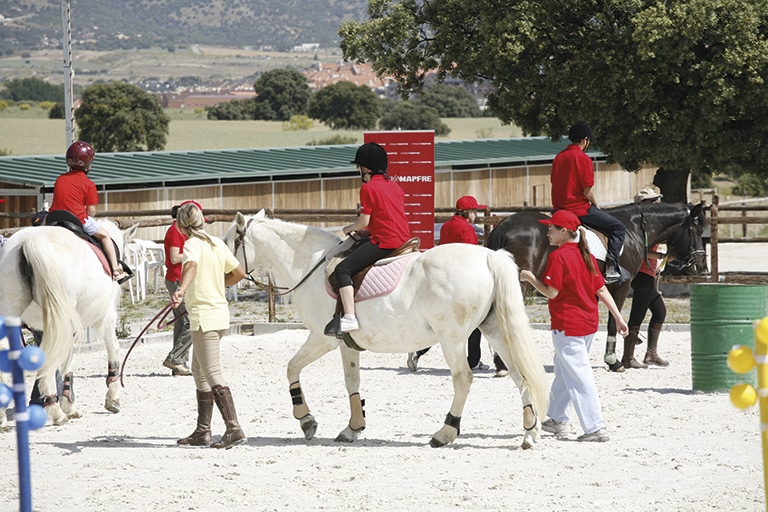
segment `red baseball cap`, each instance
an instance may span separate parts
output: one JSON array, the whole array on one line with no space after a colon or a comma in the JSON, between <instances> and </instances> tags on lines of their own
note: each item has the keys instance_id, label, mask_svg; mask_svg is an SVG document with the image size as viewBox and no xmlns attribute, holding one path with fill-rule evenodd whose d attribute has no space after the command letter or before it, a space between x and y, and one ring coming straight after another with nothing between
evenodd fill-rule
<instances>
[{"instance_id":1,"label":"red baseball cap","mask_svg":"<svg viewBox=\"0 0 768 512\"><path fill-rule=\"evenodd\" d=\"M553 225L565 228L571 231L576 231L581 224L579 218L573 213L567 210L556 210L550 218L546 219L541 219L537 222L547 225Z\"/></svg>"},{"instance_id":2,"label":"red baseball cap","mask_svg":"<svg viewBox=\"0 0 768 512\"><path fill-rule=\"evenodd\" d=\"M487 207L487 205L479 205L475 197L467 195L461 197L457 200L456 207L458 211L473 210L485 210Z\"/></svg>"},{"instance_id":3,"label":"red baseball cap","mask_svg":"<svg viewBox=\"0 0 768 512\"><path fill-rule=\"evenodd\" d=\"M194 200L186 200L179 204L181 205L178 206L183 206L187 204L194 204L201 212L202 213L203 212L203 208L200 203ZM210 223L210 222L205 216L204 218L204 222L206 223Z\"/></svg>"}]
</instances>

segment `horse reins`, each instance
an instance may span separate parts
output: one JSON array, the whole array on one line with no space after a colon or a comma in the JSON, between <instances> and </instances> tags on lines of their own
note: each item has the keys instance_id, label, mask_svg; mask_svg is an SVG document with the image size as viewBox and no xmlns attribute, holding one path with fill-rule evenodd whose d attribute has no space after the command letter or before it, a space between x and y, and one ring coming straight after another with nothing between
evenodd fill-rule
<instances>
[{"instance_id":1,"label":"horse reins","mask_svg":"<svg viewBox=\"0 0 768 512\"><path fill-rule=\"evenodd\" d=\"M266 284L255 279L252 275L253 270L248 270L248 259L245 247L245 237L248 228L253 220L252 218L247 221L244 231L237 231L237 237L234 243L234 254L236 255L240 247L242 247L244 265L247 280L263 289L268 291L276 296L281 296L286 295L294 291L306 281L325 261L325 256L321 257L307 274L295 285L289 289L275 286L269 283ZM286 291L277 292L274 290L284 290Z\"/></svg>"},{"instance_id":2,"label":"horse reins","mask_svg":"<svg viewBox=\"0 0 768 512\"><path fill-rule=\"evenodd\" d=\"M168 314L173 310L172 303L171 301L158 313L149 321L130 346L123 361L119 375L121 386L124 387L123 378L123 373L127 360L133 349L155 320L159 318L157 325L157 329L161 330L169 326L186 315L187 315L187 312L175 317L170 321L163 323Z\"/></svg>"}]
</instances>

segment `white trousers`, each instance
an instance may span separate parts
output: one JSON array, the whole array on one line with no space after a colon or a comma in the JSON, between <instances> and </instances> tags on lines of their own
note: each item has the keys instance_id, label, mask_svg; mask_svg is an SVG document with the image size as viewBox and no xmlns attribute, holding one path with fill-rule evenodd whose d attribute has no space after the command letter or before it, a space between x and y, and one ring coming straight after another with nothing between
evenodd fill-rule
<instances>
[{"instance_id":1,"label":"white trousers","mask_svg":"<svg viewBox=\"0 0 768 512\"><path fill-rule=\"evenodd\" d=\"M554 330L552 336L555 350L554 361L554 378L551 388L549 405L547 416L552 419L559 422L568 422L569 418L568 414L569 406L573 405L584 433L593 433L605 427L605 422L601 413L601 406L589 357L590 350L595 334L584 336L566 336L564 331Z\"/></svg>"}]
</instances>

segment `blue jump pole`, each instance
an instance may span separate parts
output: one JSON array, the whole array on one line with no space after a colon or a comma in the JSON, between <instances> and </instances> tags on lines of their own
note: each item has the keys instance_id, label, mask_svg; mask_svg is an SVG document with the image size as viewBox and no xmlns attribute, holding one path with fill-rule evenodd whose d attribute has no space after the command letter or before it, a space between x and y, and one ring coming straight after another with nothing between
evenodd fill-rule
<instances>
[{"instance_id":1,"label":"blue jump pole","mask_svg":"<svg viewBox=\"0 0 768 512\"><path fill-rule=\"evenodd\" d=\"M8 354L13 382L12 388L15 405L14 419L16 424L18 461L20 512L32 512L29 445L30 415L26 402L26 396L24 378L24 371L18 363L22 352L21 319L13 317L5 318L5 329L10 348Z\"/></svg>"}]
</instances>

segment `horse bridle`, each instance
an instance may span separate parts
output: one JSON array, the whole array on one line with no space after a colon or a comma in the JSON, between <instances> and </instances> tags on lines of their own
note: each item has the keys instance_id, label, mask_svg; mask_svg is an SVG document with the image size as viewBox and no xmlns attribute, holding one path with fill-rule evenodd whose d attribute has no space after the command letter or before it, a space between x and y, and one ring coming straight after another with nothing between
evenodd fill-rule
<instances>
[{"instance_id":1,"label":"horse bridle","mask_svg":"<svg viewBox=\"0 0 768 512\"><path fill-rule=\"evenodd\" d=\"M696 247L696 236L694 222L691 216L691 210L687 207L687 217L680 229L675 234L671 239L667 241L667 252L679 262L681 271L691 268L695 268L697 264L697 255L705 252L703 249L701 250ZM679 238L686 231L688 235L688 250L687 258L683 259L678 253L676 249L676 243Z\"/></svg>"},{"instance_id":2,"label":"horse bridle","mask_svg":"<svg viewBox=\"0 0 768 512\"><path fill-rule=\"evenodd\" d=\"M666 241L667 249L667 257L671 257L678 261L681 271L694 267L697 263L696 255L705 251L696 248L695 241L696 237L694 231L694 227L690 208L687 208L687 217L680 229L674 234L672 238ZM644 210L640 207L641 221L641 227L645 252L644 260L646 265L650 266L647 255L650 249L648 240L647 227L647 223ZM688 232L688 251L687 259L683 259L678 253L675 247L676 242L683 232Z\"/></svg>"},{"instance_id":3,"label":"horse bridle","mask_svg":"<svg viewBox=\"0 0 768 512\"><path fill-rule=\"evenodd\" d=\"M281 296L286 295L294 291L308 279L322 264L325 260L325 256L321 257L308 273L295 285L289 289L285 287L279 287L275 286L270 283L264 283L255 279L252 275L253 270L248 270L248 259L245 246L245 236L250 225L253 220L251 217L247 222L243 231L236 229L237 237L234 242L234 249L233 253L237 256L238 249L242 248L245 273L246 273L246 279L261 288L276 296ZM284 290L286 291L277 292L274 290Z\"/></svg>"}]
</instances>

